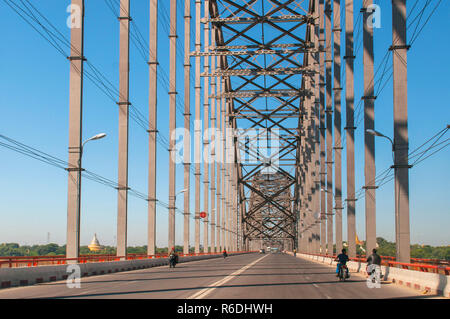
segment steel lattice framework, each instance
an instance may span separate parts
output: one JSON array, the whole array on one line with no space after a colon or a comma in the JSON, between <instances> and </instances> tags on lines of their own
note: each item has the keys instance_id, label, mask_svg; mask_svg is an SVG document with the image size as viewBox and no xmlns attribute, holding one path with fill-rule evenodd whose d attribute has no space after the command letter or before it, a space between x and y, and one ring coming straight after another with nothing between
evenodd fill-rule
<instances>
[{"instance_id":1,"label":"steel lattice framework","mask_svg":"<svg viewBox=\"0 0 450 319\"><path fill-rule=\"evenodd\" d=\"M350 258L356 256L355 133L355 81L354 0L184 0L184 130L194 133L194 163L191 154L191 138L184 139L184 252L189 253L190 215L195 219L195 252L200 253L200 222L203 221L203 252L257 248L254 242L276 244L288 249L297 248L302 252L331 254L343 247L342 217L345 208L347 219L347 245ZM407 16L406 0L392 0L392 50L394 131L393 143L395 179L397 259L408 263L410 256L408 151L407 76ZM76 258L79 254L82 152L83 66L86 60L84 53L84 0L72 0L72 5L78 9L79 26L71 28L70 52L69 151L67 216L67 257ZM368 0L363 2L363 41L364 97L365 158L366 232L368 252L376 243L375 175L374 120L375 108L373 34L371 22L378 6ZM130 0L120 0L120 38L119 141L118 218L117 238L119 255L126 254L127 238L128 155L129 99ZM158 0L150 0L149 67L149 115L147 132L149 136L148 211L148 255L154 255L156 247L156 178L157 168L156 145L158 137L157 109L158 83ZM172 134L177 126L177 42L177 0L170 0L169 65L168 87L170 140L166 143L169 151L169 217L168 248L175 245L176 192L176 164L173 159L178 150ZM190 173L194 173L195 214L190 213ZM342 181L343 136L345 137L346 181ZM191 19L195 24L194 51L191 39ZM341 46L341 34L345 28L345 41ZM194 105L190 104L192 88L194 92ZM341 67L345 68L345 86L341 71ZM345 89L345 125L343 117ZM196 116L191 128L191 114Z\"/></svg>"},{"instance_id":2,"label":"steel lattice framework","mask_svg":"<svg viewBox=\"0 0 450 319\"><path fill-rule=\"evenodd\" d=\"M244 241L258 238L263 239L289 239L291 243L295 242L298 217L294 207L298 202L298 179L299 179L302 101L314 94L303 86L302 79L305 75L311 76L315 74L313 65L305 65L304 60L305 53L317 52L315 45L306 39L307 25L314 23L307 1L250 0L246 1L209 0L209 18L201 21L211 24L216 40L210 47L208 52L195 52L194 55L219 57L220 61L218 69L202 73L202 76L222 76L225 80L225 91L219 96L211 96L218 98L226 97L227 103L227 119L232 128L239 129L235 135L235 159L238 164L239 213L243 226L242 232Z\"/></svg>"}]
</instances>

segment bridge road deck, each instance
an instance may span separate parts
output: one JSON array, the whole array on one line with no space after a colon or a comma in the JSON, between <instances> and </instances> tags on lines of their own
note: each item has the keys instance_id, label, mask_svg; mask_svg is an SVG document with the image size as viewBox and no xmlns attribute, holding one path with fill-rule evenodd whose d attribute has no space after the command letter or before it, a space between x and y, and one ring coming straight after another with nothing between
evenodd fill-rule
<instances>
[{"instance_id":1,"label":"bridge road deck","mask_svg":"<svg viewBox=\"0 0 450 319\"><path fill-rule=\"evenodd\" d=\"M163 299L185 299L195 297L219 299L341 299L352 298L356 299L413 298L428 298L433 296L424 296L416 291L386 283L380 288L368 288L364 276L354 273L347 282L338 282L333 268L281 253L272 254L251 254L178 264L176 268L171 269L167 266L98 276L85 277L81 279L81 288L68 288L65 281L53 282L26 287L8 288L0 291L0 298L91 298L98 299L102 298ZM243 271L236 275L228 277L238 271Z\"/></svg>"}]
</instances>

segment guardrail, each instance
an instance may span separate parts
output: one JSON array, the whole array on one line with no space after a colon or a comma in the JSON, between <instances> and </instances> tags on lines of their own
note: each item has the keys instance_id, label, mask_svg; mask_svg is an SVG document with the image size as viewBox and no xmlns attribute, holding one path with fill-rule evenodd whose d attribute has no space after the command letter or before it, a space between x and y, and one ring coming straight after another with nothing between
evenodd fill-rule
<instances>
[{"instance_id":1,"label":"guardrail","mask_svg":"<svg viewBox=\"0 0 450 319\"><path fill-rule=\"evenodd\" d=\"M429 259L411 258L411 261L418 261L411 263L403 263L395 261L395 257L387 256L380 256L382 260L382 265L384 266L393 267L424 272L442 274L447 276L450 275L450 267L448 265L448 261L438 261L447 263L443 265L441 264L434 265L430 264L419 263L419 261L427 260L430 261L434 259ZM308 253L304 253L304 254L335 259L338 256L336 255L312 254ZM354 258L349 258L350 261L361 262L366 262L367 258L361 256Z\"/></svg>"},{"instance_id":2,"label":"guardrail","mask_svg":"<svg viewBox=\"0 0 450 319\"><path fill-rule=\"evenodd\" d=\"M0 257L0 268L33 267L51 265L60 265L67 264L68 261L75 261L76 263L105 262L129 260L151 259L162 258L167 258L169 254L165 253L160 254L151 255L141 254L129 254L126 256L118 256L109 254L99 255L82 255L77 258L65 258L65 255L51 256L12 256ZM189 254L178 253L178 256L183 257L191 256L214 255L221 255L221 252L217 252L213 253L187 253ZM227 253L241 253L232 251Z\"/></svg>"}]
</instances>

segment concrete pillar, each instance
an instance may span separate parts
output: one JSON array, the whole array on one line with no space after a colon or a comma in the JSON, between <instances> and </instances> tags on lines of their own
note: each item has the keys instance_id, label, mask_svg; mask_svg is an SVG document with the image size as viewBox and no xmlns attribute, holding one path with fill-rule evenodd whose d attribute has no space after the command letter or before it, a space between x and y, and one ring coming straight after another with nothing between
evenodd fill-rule
<instances>
[{"instance_id":1,"label":"concrete pillar","mask_svg":"<svg viewBox=\"0 0 450 319\"><path fill-rule=\"evenodd\" d=\"M215 200L215 218L214 223L215 231L214 229L215 238L214 242L215 244L213 248L215 252L219 252L220 240L220 235L218 227L220 218L221 208L220 204L221 188L221 165L222 161L221 156L222 151L220 148L221 144L221 134L216 137L216 178L215 185L216 183L215 199L212 198L211 200ZM221 133L220 123L221 125L220 104L220 99L218 99L216 103L217 107L217 119L216 124L217 128ZM217 87L217 94L220 90L221 84L219 79Z\"/></svg>"},{"instance_id":2,"label":"concrete pillar","mask_svg":"<svg viewBox=\"0 0 450 319\"><path fill-rule=\"evenodd\" d=\"M340 12L341 12L340 0L334 0L334 20L334 26L333 30L334 34L334 112L334 132L335 140L334 144L335 160L335 220L336 252L339 254L343 247L342 240L342 212L343 208L342 203L342 145L341 124L342 118L341 97L342 93L341 80L341 20Z\"/></svg>"},{"instance_id":3,"label":"concrete pillar","mask_svg":"<svg viewBox=\"0 0 450 319\"><path fill-rule=\"evenodd\" d=\"M225 214L223 220L224 239L224 243L223 245L226 250L229 250L229 229L230 207L229 201L230 197L230 181L229 177L230 171L230 165L228 162L226 166L225 177L225 190L226 188L225 197ZM227 152L229 152L230 151L228 145L229 141L227 139Z\"/></svg>"},{"instance_id":4,"label":"concrete pillar","mask_svg":"<svg viewBox=\"0 0 450 319\"><path fill-rule=\"evenodd\" d=\"M222 208L222 196L223 192L222 185L222 171L224 167L224 152L223 148L224 130L224 125L223 112L222 108L224 108L224 98L221 98L216 101L218 101L218 113L219 117L218 126L220 126L221 136L216 137L218 142L217 146L219 154L217 165L217 182L216 180L217 187L216 198L217 196L216 213L216 232L217 236L216 245L216 251L221 252L221 231L220 231ZM222 77L220 80L219 85L217 85L217 96L221 95L224 81Z\"/></svg>"},{"instance_id":5,"label":"concrete pillar","mask_svg":"<svg viewBox=\"0 0 450 319\"><path fill-rule=\"evenodd\" d=\"M233 206L233 180L234 162L234 158L233 154L234 146L233 140L230 135L230 138L228 142L229 144L228 148L230 153L230 160L227 171L228 175L227 199L227 208L228 206L227 215L226 225L227 237L227 241L226 243L227 251L231 251L232 242L233 220L233 213L234 215ZM229 123L229 112L227 118L227 123ZM229 125L230 131L231 129L231 125Z\"/></svg>"},{"instance_id":6,"label":"concrete pillar","mask_svg":"<svg viewBox=\"0 0 450 319\"><path fill-rule=\"evenodd\" d=\"M208 252L209 243L208 238L208 224L210 216L209 203L209 158L207 159L204 158L203 162L204 174L204 189L204 211L206 212L206 216L203 221L204 221L204 252ZM204 100L203 119L204 130L209 129L209 105L209 77L205 75L204 80ZM204 22L204 51L209 53L210 37L210 31L209 22ZM208 20L209 14L209 0L205 0L204 5L204 18ZM204 59L204 71L207 75L209 72L209 56L205 54ZM208 150L209 138L205 135L203 141L204 146L204 150Z\"/></svg>"},{"instance_id":7,"label":"concrete pillar","mask_svg":"<svg viewBox=\"0 0 450 319\"><path fill-rule=\"evenodd\" d=\"M224 172L224 190L223 205L222 228L222 249L228 249L228 231L229 207L229 174L230 170L229 151L230 153L229 144L229 138L228 134L224 134L226 135L225 140L225 156L226 162ZM227 132L229 129L228 114L227 110L224 114L225 118L225 125Z\"/></svg>"},{"instance_id":8,"label":"concrete pillar","mask_svg":"<svg viewBox=\"0 0 450 319\"><path fill-rule=\"evenodd\" d=\"M149 56L149 154L148 207L148 240L147 255L154 255L156 247L156 165L157 159L156 154L157 150L156 146L157 138L157 69L158 65L157 54L157 39L158 11L158 0L150 0L150 13Z\"/></svg>"},{"instance_id":9,"label":"concrete pillar","mask_svg":"<svg viewBox=\"0 0 450 319\"><path fill-rule=\"evenodd\" d=\"M184 127L187 134L184 139L184 189L186 190L184 194L184 228L183 251L184 254L189 253L190 231L190 185L191 151L190 128L190 119L191 115L190 110L190 75L191 67L190 60L191 40L190 36L191 16L191 0L185 0L185 12L184 16L185 20L184 37L185 42L184 44L185 50L184 73L184 100L185 104L184 119Z\"/></svg>"},{"instance_id":10,"label":"concrete pillar","mask_svg":"<svg viewBox=\"0 0 450 319\"><path fill-rule=\"evenodd\" d=\"M321 55L320 36L321 25L320 23L319 0L315 0L315 8L314 12L315 30L314 42L316 50L314 65L315 65L314 92L315 99L314 100L314 164L316 175L314 182L315 189L314 210L314 214L321 213L321 201L322 195L320 191L321 183L320 152L320 94L321 88L320 81L321 83L320 70L320 60ZM314 238L314 253L320 253L321 243L320 225L317 222L313 228ZM318 216L316 216L315 221L320 221Z\"/></svg>"},{"instance_id":11,"label":"concrete pillar","mask_svg":"<svg viewBox=\"0 0 450 319\"><path fill-rule=\"evenodd\" d=\"M224 248L225 240L225 222L227 209L225 200L226 198L226 176L225 174L228 163L227 145L227 141L226 108L227 107L226 102L222 104L222 113L223 133L222 144L224 161L223 162L221 176L221 187L222 191L221 204L221 213L222 211L221 218L220 229L221 239L220 243L221 247L220 250L222 251L225 247ZM222 93L226 92L225 91L225 80L222 87Z\"/></svg>"},{"instance_id":12,"label":"concrete pillar","mask_svg":"<svg viewBox=\"0 0 450 319\"><path fill-rule=\"evenodd\" d=\"M237 165L233 164L232 177L233 188L232 197L232 203L233 201L232 208L232 230L231 228L232 234L231 249L232 251L236 251L236 243L237 213L237 198L238 194L237 193L236 166Z\"/></svg>"},{"instance_id":13,"label":"concrete pillar","mask_svg":"<svg viewBox=\"0 0 450 319\"><path fill-rule=\"evenodd\" d=\"M294 204L294 208L297 218L297 224L296 222L297 229L298 251L303 250L301 251L305 251L307 250L305 238L308 235L305 231L306 223L305 219L303 216L305 210L303 208L302 210L301 199L301 187L302 183L300 163L299 162L299 167L297 169L298 178L297 176L298 191L298 195L297 196L299 197L295 203ZM300 153L300 147L296 150ZM301 225L303 224L304 226Z\"/></svg>"},{"instance_id":14,"label":"concrete pillar","mask_svg":"<svg viewBox=\"0 0 450 319\"><path fill-rule=\"evenodd\" d=\"M360 10L363 12L363 38L364 48L363 55L364 77L364 133L368 129L374 130L374 102L376 98L374 95L374 59L373 36L373 28L369 24L369 18L371 19L373 12L367 8L372 6L374 0L369 0L364 3L365 6ZM366 240L366 254L370 254L372 250L376 247L376 210L375 191L376 187L375 182L376 175L375 162L375 136L365 133L365 150L364 154L365 164L364 170L365 176L365 206Z\"/></svg>"},{"instance_id":15,"label":"concrete pillar","mask_svg":"<svg viewBox=\"0 0 450 319\"><path fill-rule=\"evenodd\" d=\"M130 0L120 0L120 13L119 17L120 27L120 50L119 73L119 128L118 181L118 206L117 229L117 256L126 256L127 240L127 215L128 193L128 156L129 124L129 52L130 14Z\"/></svg>"},{"instance_id":16,"label":"concrete pillar","mask_svg":"<svg viewBox=\"0 0 450 319\"><path fill-rule=\"evenodd\" d=\"M320 80L319 84L320 88L320 109L319 113L320 117L320 179L320 186L321 190L326 190L325 181L326 172L325 171L325 133L326 129L325 124L325 97L324 95L325 79L324 73L325 57L324 11L324 0L319 0L319 37L320 53L319 64ZM321 204L320 210L321 214L321 235L320 239L321 253L325 254L326 252L326 197L325 199L326 192L322 191L320 192Z\"/></svg>"},{"instance_id":17,"label":"concrete pillar","mask_svg":"<svg viewBox=\"0 0 450 319\"><path fill-rule=\"evenodd\" d=\"M210 196L211 202L210 233L211 252L215 252L215 215L216 207L215 202L216 182L215 178L216 152L216 99L214 95L216 94L216 78L211 76L211 93L213 96L211 99L211 120L210 135L211 139L210 141L211 159L210 157L211 167ZM211 73L216 73L216 56L212 56L211 61ZM215 46L216 42L215 33L214 27L211 33L211 45Z\"/></svg>"},{"instance_id":18,"label":"concrete pillar","mask_svg":"<svg viewBox=\"0 0 450 319\"><path fill-rule=\"evenodd\" d=\"M304 125L306 135L305 138L306 143L305 146L306 148L304 153L306 165L305 167L307 171L306 178L306 192L307 190L306 199L306 224L308 228L305 238L306 252L310 253L313 251L314 239L314 232L313 225L315 221L314 214L314 198L316 173L313 153L314 155L315 140L313 123L314 125L314 114L313 110L315 101L315 96L312 94L305 98L304 106L305 110ZM314 80L314 76L310 74L304 77L305 89L307 91L313 91ZM308 25L309 37L308 41L313 42L315 41L315 28L314 24ZM313 53L307 53L306 56L308 60L307 65L313 70L315 62Z\"/></svg>"},{"instance_id":19,"label":"concrete pillar","mask_svg":"<svg viewBox=\"0 0 450 319\"><path fill-rule=\"evenodd\" d=\"M70 80L69 103L69 137L68 160L69 165L68 170L68 187L67 210L67 233L66 254L67 258L79 258L80 234L81 187L81 177L82 135L82 119L83 85L84 45L84 0L72 0L72 5L81 9L80 26L71 28L71 54L69 58L70 62Z\"/></svg>"},{"instance_id":20,"label":"concrete pillar","mask_svg":"<svg viewBox=\"0 0 450 319\"><path fill-rule=\"evenodd\" d=\"M332 4L331 0L326 0L325 14L326 34L326 112L326 145L327 183L326 181L327 201L326 208L327 214L327 254L333 255L333 141L332 137L333 131L333 126L332 91L332 86L333 82L332 75L332 65L333 61L332 52L333 39L331 19L332 9Z\"/></svg>"},{"instance_id":21,"label":"concrete pillar","mask_svg":"<svg viewBox=\"0 0 450 319\"><path fill-rule=\"evenodd\" d=\"M174 160L175 156L175 141L172 137L172 132L174 132L176 128L176 61L177 17L177 0L170 0L170 31L169 38L170 42L169 49L169 56L170 66L169 77L170 81L169 86L169 132L170 136L169 157L169 218L168 241L168 246L169 252L175 245L175 225L176 193L175 162Z\"/></svg>"},{"instance_id":22,"label":"concrete pillar","mask_svg":"<svg viewBox=\"0 0 450 319\"><path fill-rule=\"evenodd\" d=\"M298 154L298 166L297 171L298 197L296 214L297 218L297 224L296 222L297 229L301 232L301 236L300 240L302 248L303 249L307 250L307 239L308 233L306 229L308 225L305 216L307 212L307 207L305 197L305 189L307 186L305 180L305 166L306 138L305 134L306 126L304 110L307 108L307 104L306 99L302 99L301 105L302 109L300 109L299 116L299 146L297 149ZM306 76L303 80L305 90L307 89Z\"/></svg>"},{"instance_id":23,"label":"concrete pillar","mask_svg":"<svg viewBox=\"0 0 450 319\"><path fill-rule=\"evenodd\" d=\"M353 0L345 0L345 13L345 28L346 34L345 38L346 48L346 56L344 56L346 63L346 125L347 163L347 226L348 234L347 238L348 242L348 251L349 257L356 257L356 236L355 213L355 181L354 136L354 130L356 129L354 126L354 59L353 52L354 48L353 35L353 13L354 7Z\"/></svg>"},{"instance_id":24,"label":"concrete pillar","mask_svg":"<svg viewBox=\"0 0 450 319\"><path fill-rule=\"evenodd\" d=\"M410 263L410 233L409 210L409 175L408 152L409 146L408 133L407 98L407 51L409 47L406 42L407 38L406 33L406 19L407 15L406 8L406 0L392 0L392 6L393 32L392 36L393 42L391 49L393 58L393 75L394 117L394 157L395 179L395 209L397 262Z\"/></svg>"},{"instance_id":25,"label":"concrete pillar","mask_svg":"<svg viewBox=\"0 0 450 319\"><path fill-rule=\"evenodd\" d=\"M201 180L200 162L202 158L201 151L201 78L201 59L200 55L196 55L195 60L195 114L194 135L195 145L195 253L200 253L200 196L201 198L200 187ZM195 51L199 53L201 50L201 0L196 0L195 4L196 12L195 28L196 32L195 43Z\"/></svg>"}]
</instances>

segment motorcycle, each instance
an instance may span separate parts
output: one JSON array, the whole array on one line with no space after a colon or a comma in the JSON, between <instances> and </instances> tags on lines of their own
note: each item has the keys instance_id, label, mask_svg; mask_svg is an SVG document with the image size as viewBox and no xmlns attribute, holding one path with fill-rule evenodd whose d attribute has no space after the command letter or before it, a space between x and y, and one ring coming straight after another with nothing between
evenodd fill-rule
<instances>
[{"instance_id":1,"label":"motorcycle","mask_svg":"<svg viewBox=\"0 0 450 319\"><path fill-rule=\"evenodd\" d=\"M178 256L173 254L169 256L169 268L175 268L176 265L178 261Z\"/></svg>"},{"instance_id":2,"label":"motorcycle","mask_svg":"<svg viewBox=\"0 0 450 319\"><path fill-rule=\"evenodd\" d=\"M339 281L344 281L350 277L348 273L348 269L346 265L341 265L340 263L339 267L338 272ZM345 271L345 276L344 273L344 269Z\"/></svg>"}]
</instances>

